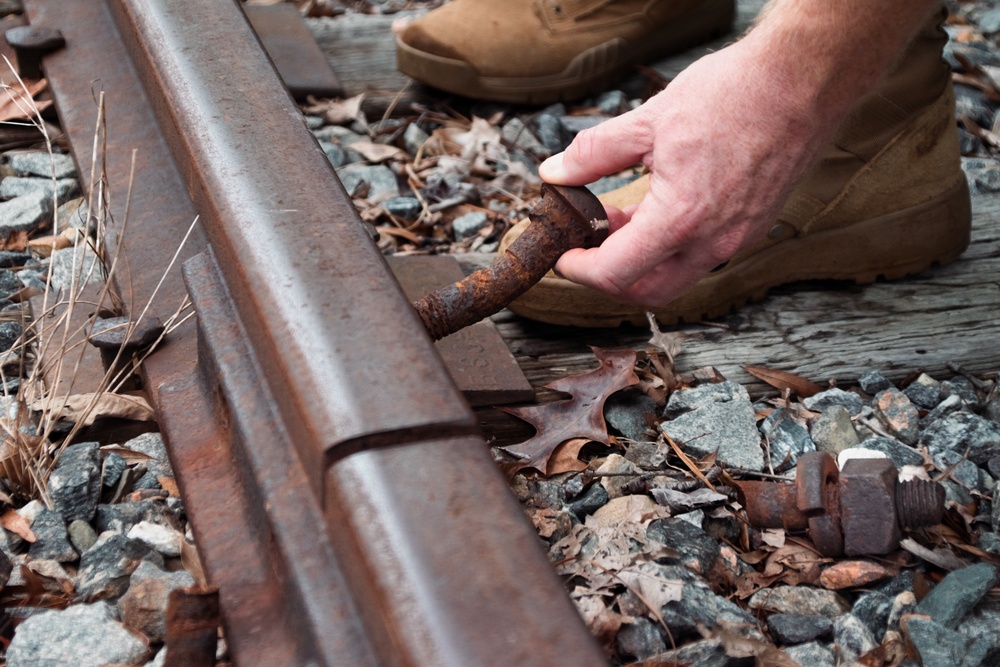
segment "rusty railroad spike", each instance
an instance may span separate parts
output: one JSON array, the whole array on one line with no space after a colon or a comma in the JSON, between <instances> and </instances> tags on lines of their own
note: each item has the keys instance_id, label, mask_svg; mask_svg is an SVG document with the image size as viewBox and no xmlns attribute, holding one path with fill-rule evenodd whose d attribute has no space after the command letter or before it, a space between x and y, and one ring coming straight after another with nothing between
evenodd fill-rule
<instances>
[{"instance_id":1,"label":"rusty railroad spike","mask_svg":"<svg viewBox=\"0 0 1000 667\"><path fill-rule=\"evenodd\" d=\"M559 257L569 249L596 247L608 236L608 225L605 210L597 198L586 187L543 184L540 199L529 213L532 223L490 266L475 272L461 281L445 286L413 304L432 338L438 340L498 312L540 280L555 264Z\"/></svg>"}]
</instances>

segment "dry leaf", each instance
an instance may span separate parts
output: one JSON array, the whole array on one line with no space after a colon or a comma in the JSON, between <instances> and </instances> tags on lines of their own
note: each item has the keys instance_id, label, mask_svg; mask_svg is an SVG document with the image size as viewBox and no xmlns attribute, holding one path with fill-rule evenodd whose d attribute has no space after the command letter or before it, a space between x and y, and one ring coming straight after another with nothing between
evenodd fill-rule
<instances>
[{"instance_id":1,"label":"dry leaf","mask_svg":"<svg viewBox=\"0 0 1000 667\"><path fill-rule=\"evenodd\" d=\"M820 386L795 374L784 371L772 369L762 366L749 365L743 367L746 372L781 391L788 390L801 398L806 398L814 395L824 390Z\"/></svg>"},{"instance_id":2,"label":"dry leaf","mask_svg":"<svg viewBox=\"0 0 1000 667\"><path fill-rule=\"evenodd\" d=\"M319 101L311 97L307 98L309 103L303 109L309 114L321 114L326 122L333 125L344 125L357 120L361 112L361 104L364 98L364 94L360 94L351 98Z\"/></svg>"},{"instance_id":3,"label":"dry leaf","mask_svg":"<svg viewBox=\"0 0 1000 667\"><path fill-rule=\"evenodd\" d=\"M40 257L49 257L53 251L72 247L77 237L81 233L78 229L70 227L58 234L35 238L27 241L27 247Z\"/></svg>"},{"instance_id":4,"label":"dry leaf","mask_svg":"<svg viewBox=\"0 0 1000 667\"><path fill-rule=\"evenodd\" d=\"M52 104L52 100L36 101L32 99L47 87L47 82L44 78L36 81L28 80L23 81L23 86L19 83L15 82L4 87L4 91L0 95L0 122L33 118L37 112L41 112Z\"/></svg>"},{"instance_id":5,"label":"dry leaf","mask_svg":"<svg viewBox=\"0 0 1000 667\"><path fill-rule=\"evenodd\" d=\"M34 543L37 539L30 526L27 520L11 508L4 512L0 517L0 524L5 529L16 534L29 543Z\"/></svg>"},{"instance_id":6,"label":"dry leaf","mask_svg":"<svg viewBox=\"0 0 1000 667\"><path fill-rule=\"evenodd\" d=\"M0 239L0 250L22 252L26 251L28 239L28 232L21 230L19 231L12 231L6 238Z\"/></svg>"},{"instance_id":7,"label":"dry leaf","mask_svg":"<svg viewBox=\"0 0 1000 667\"><path fill-rule=\"evenodd\" d=\"M667 579L663 577L661 567L657 564L648 562L626 568L617 573L618 578L630 589L654 612L659 613L663 606L673 601L681 601L684 582L678 579Z\"/></svg>"},{"instance_id":8,"label":"dry leaf","mask_svg":"<svg viewBox=\"0 0 1000 667\"><path fill-rule=\"evenodd\" d=\"M103 446L100 451L106 454L114 453L123 458L128 465L132 465L145 462L154 459L150 455L123 447L115 446Z\"/></svg>"},{"instance_id":9,"label":"dry leaf","mask_svg":"<svg viewBox=\"0 0 1000 667\"><path fill-rule=\"evenodd\" d=\"M32 409L47 412L53 419L63 419L86 426L92 425L98 418L116 418L140 421L155 421L155 413L146 399L141 396L104 392L99 394L89 393L72 395L67 397L51 397L33 404Z\"/></svg>"},{"instance_id":10,"label":"dry leaf","mask_svg":"<svg viewBox=\"0 0 1000 667\"><path fill-rule=\"evenodd\" d=\"M180 557L183 568L191 575L197 585L203 588L208 586L207 579L196 547L185 539L181 540L181 550Z\"/></svg>"},{"instance_id":11,"label":"dry leaf","mask_svg":"<svg viewBox=\"0 0 1000 667\"><path fill-rule=\"evenodd\" d=\"M546 388L571 394L573 399L544 405L513 408L501 408L501 410L530 423L536 428L536 434L526 442L501 449L520 458L515 469L531 467L549 475L549 459L558 446L569 440L582 438L610 445L610 439L603 413L604 403L611 394L637 383L638 379L633 369L636 357L635 350L608 350L592 348L601 364L599 368L586 374L560 379L549 383Z\"/></svg>"},{"instance_id":12,"label":"dry leaf","mask_svg":"<svg viewBox=\"0 0 1000 667\"><path fill-rule=\"evenodd\" d=\"M350 145L351 150L359 153L367 160L372 163L378 163L389 159L406 156L405 152L394 146L366 141L357 141Z\"/></svg>"},{"instance_id":13,"label":"dry leaf","mask_svg":"<svg viewBox=\"0 0 1000 667\"><path fill-rule=\"evenodd\" d=\"M547 470L547 474L552 475L557 475L566 472L577 472L587 468L587 464L579 460L578 455L583 446L592 441L586 438L579 438L569 440L557 446L549 460Z\"/></svg>"},{"instance_id":14,"label":"dry leaf","mask_svg":"<svg viewBox=\"0 0 1000 667\"><path fill-rule=\"evenodd\" d=\"M170 497L180 497L180 494L178 486L174 477L157 477L157 480L162 488L167 491Z\"/></svg>"}]
</instances>

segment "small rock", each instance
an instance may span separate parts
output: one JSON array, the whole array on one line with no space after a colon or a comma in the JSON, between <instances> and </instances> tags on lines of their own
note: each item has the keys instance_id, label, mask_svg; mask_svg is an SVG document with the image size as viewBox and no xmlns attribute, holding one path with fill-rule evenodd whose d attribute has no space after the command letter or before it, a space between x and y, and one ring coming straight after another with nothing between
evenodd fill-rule
<instances>
[{"instance_id":1,"label":"small rock","mask_svg":"<svg viewBox=\"0 0 1000 667\"><path fill-rule=\"evenodd\" d=\"M703 575L708 573L719 556L720 546L717 540L705 533L702 529L676 517L657 520L649 524L646 534L647 539L667 545L676 552L677 556L667 556L657 560L664 564L679 564L696 573Z\"/></svg>"},{"instance_id":2,"label":"small rock","mask_svg":"<svg viewBox=\"0 0 1000 667\"><path fill-rule=\"evenodd\" d=\"M938 450L933 452L931 457L933 461L940 469L945 470L951 469L951 478L972 489L978 488L980 480L980 470L973 462L965 458L957 452L950 450Z\"/></svg>"},{"instance_id":3,"label":"small rock","mask_svg":"<svg viewBox=\"0 0 1000 667\"><path fill-rule=\"evenodd\" d=\"M501 135L504 141L510 145L514 146L531 155L537 158L545 158L551 155L551 151L537 139L531 131L520 118L514 117L505 124L501 131Z\"/></svg>"},{"instance_id":4,"label":"small rock","mask_svg":"<svg viewBox=\"0 0 1000 667\"><path fill-rule=\"evenodd\" d=\"M72 562L77 560L78 555L69 542L65 523L63 517L60 513L46 509L40 512L31 524L31 528L37 539L29 548L29 554L32 558L54 560L60 562Z\"/></svg>"},{"instance_id":5,"label":"small rock","mask_svg":"<svg viewBox=\"0 0 1000 667\"><path fill-rule=\"evenodd\" d=\"M606 504L611 499L603 485L599 483L595 483L590 485L581 495L566 505L566 508L581 520L587 515L591 514Z\"/></svg>"},{"instance_id":6,"label":"small rock","mask_svg":"<svg viewBox=\"0 0 1000 667\"><path fill-rule=\"evenodd\" d=\"M775 612L825 616L831 619L835 619L850 610L850 606L845 599L835 592L802 585L795 586L779 586L758 591L749 600L749 607L754 610L759 609L769 610Z\"/></svg>"},{"instance_id":7,"label":"small rock","mask_svg":"<svg viewBox=\"0 0 1000 667\"><path fill-rule=\"evenodd\" d=\"M667 405L666 416L671 419L660 426L664 433L684 446L685 450L693 456L703 457L718 451L718 461L727 466L759 471L764 468L763 455L752 405L747 392L741 385L730 382L722 382L674 392Z\"/></svg>"},{"instance_id":8,"label":"small rock","mask_svg":"<svg viewBox=\"0 0 1000 667\"><path fill-rule=\"evenodd\" d=\"M75 550L79 553L83 553L92 547L96 542L97 538L97 534L88 522L78 519L73 521L68 525L67 530L69 540Z\"/></svg>"},{"instance_id":9,"label":"small rock","mask_svg":"<svg viewBox=\"0 0 1000 667\"><path fill-rule=\"evenodd\" d=\"M416 156L419 152L424 143L428 140L430 135L417 124L410 122L403 134L404 148L411 156Z\"/></svg>"},{"instance_id":10,"label":"small rock","mask_svg":"<svg viewBox=\"0 0 1000 667\"><path fill-rule=\"evenodd\" d=\"M91 604L77 604L62 610L37 612L18 625L6 654L7 667L53 667L57 665L73 665L77 667L103 667L107 665L126 665L139 663L147 659L148 649L146 642L128 630L116 620L113 607L104 601Z\"/></svg>"},{"instance_id":11,"label":"small rock","mask_svg":"<svg viewBox=\"0 0 1000 667\"><path fill-rule=\"evenodd\" d=\"M79 184L75 178L67 178L57 179L53 189L53 182L50 178L24 177L11 176L3 179L0 183L0 198L10 200L26 195L40 193L52 200L54 189L57 201L64 201L79 193Z\"/></svg>"},{"instance_id":12,"label":"small rock","mask_svg":"<svg viewBox=\"0 0 1000 667\"><path fill-rule=\"evenodd\" d=\"M347 162L347 157L344 150L338 145L332 142L320 141L319 144L321 149L330 163L335 169L344 166Z\"/></svg>"},{"instance_id":13,"label":"small rock","mask_svg":"<svg viewBox=\"0 0 1000 667\"><path fill-rule=\"evenodd\" d=\"M937 406L941 399L940 383L929 376L923 373L919 377L902 391L915 406L929 410Z\"/></svg>"},{"instance_id":14,"label":"small rock","mask_svg":"<svg viewBox=\"0 0 1000 667\"><path fill-rule=\"evenodd\" d=\"M984 94L980 91L964 85L954 85L956 106L955 113L957 117L965 116L973 120L982 127L988 128L992 126L992 113Z\"/></svg>"},{"instance_id":15,"label":"small rock","mask_svg":"<svg viewBox=\"0 0 1000 667\"><path fill-rule=\"evenodd\" d=\"M981 31L985 34L991 34L1000 32L1000 7L993 7L980 14L976 22Z\"/></svg>"},{"instance_id":16,"label":"small rock","mask_svg":"<svg viewBox=\"0 0 1000 667\"><path fill-rule=\"evenodd\" d=\"M596 181L585 186L594 195L601 195L623 187L640 178L640 174L636 173L626 176L619 176L615 175L602 177Z\"/></svg>"},{"instance_id":17,"label":"small rock","mask_svg":"<svg viewBox=\"0 0 1000 667\"><path fill-rule=\"evenodd\" d=\"M727 599L715 594L703 580L685 567L676 565L658 565L651 563L645 565L655 570L658 579L673 580L684 582L679 600L672 600L663 605L660 611L664 621L674 634L674 640L697 636L699 627L718 628L747 637L762 638L756 627L756 621L751 615Z\"/></svg>"},{"instance_id":18,"label":"small rock","mask_svg":"<svg viewBox=\"0 0 1000 667\"><path fill-rule=\"evenodd\" d=\"M181 533L168 527L146 521L142 521L133 526L127 533L128 539L137 540L165 556L172 557L180 556L183 537Z\"/></svg>"},{"instance_id":19,"label":"small rock","mask_svg":"<svg viewBox=\"0 0 1000 667\"><path fill-rule=\"evenodd\" d=\"M919 654L922 667L985 667L996 664L990 660L996 657L987 643L977 639L970 639L955 631L935 622L918 616L908 618L907 627L908 637Z\"/></svg>"},{"instance_id":20,"label":"small rock","mask_svg":"<svg viewBox=\"0 0 1000 667\"><path fill-rule=\"evenodd\" d=\"M998 581L998 572L996 567L987 563L978 563L950 573L922 599L917 608L918 613L928 615L936 622L948 628L956 628L963 619Z\"/></svg>"},{"instance_id":21,"label":"small rock","mask_svg":"<svg viewBox=\"0 0 1000 667\"><path fill-rule=\"evenodd\" d=\"M939 404L925 415L919 422L919 427L921 431L925 430L932 424L946 416L955 412L962 410L964 403L960 397L952 395L939 402Z\"/></svg>"},{"instance_id":22,"label":"small rock","mask_svg":"<svg viewBox=\"0 0 1000 667\"><path fill-rule=\"evenodd\" d=\"M15 347L20 340L23 333L23 328L20 322L14 321L0 322L0 352L5 352Z\"/></svg>"},{"instance_id":23,"label":"small rock","mask_svg":"<svg viewBox=\"0 0 1000 667\"><path fill-rule=\"evenodd\" d=\"M39 227L40 223L49 219L52 213L52 197L43 192L32 192L8 201L0 202L0 235L6 237L16 231L32 231Z\"/></svg>"},{"instance_id":24,"label":"small rock","mask_svg":"<svg viewBox=\"0 0 1000 667\"><path fill-rule=\"evenodd\" d=\"M167 599L172 590L193 586L196 582L187 571L165 572L149 562L143 561L132 574L128 590L116 603L122 622L127 626L143 634L155 643L165 639L165 622Z\"/></svg>"},{"instance_id":25,"label":"small rock","mask_svg":"<svg viewBox=\"0 0 1000 667\"><path fill-rule=\"evenodd\" d=\"M574 136L583 130L592 128L607 120L608 116L562 116L558 119L563 128L570 136Z\"/></svg>"},{"instance_id":26,"label":"small rock","mask_svg":"<svg viewBox=\"0 0 1000 667\"><path fill-rule=\"evenodd\" d=\"M667 647L662 635L662 631L659 625L645 617L637 617L632 622L623 624L616 636L615 643L619 655L632 660L643 660L662 653Z\"/></svg>"},{"instance_id":27,"label":"small rock","mask_svg":"<svg viewBox=\"0 0 1000 667\"><path fill-rule=\"evenodd\" d=\"M473 211L455 218L452 222L453 235L456 241L461 241L476 235L482 229L486 227L489 223L488 215L482 211Z\"/></svg>"},{"instance_id":28,"label":"small rock","mask_svg":"<svg viewBox=\"0 0 1000 667\"><path fill-rule=\"evenodd\" d=\"M597 469L596 473L610 475L601 478L601 483L606 490L610 498L614 499L624 495L623 488L635 478L631 473L638 475L641 471L632 463L622 456L617 454L610 454Z\"/></svg>"},{"instance_id":29,"label":"small rock","mask_svg":"<svg viewBox=\"0 0 1000 667\"><path fill-rule=\"evenodd\" d=\"M883 637L886 631L890 614L893 608L894 599L891 595L878 591L864 593L856 600L851 611L868 629L872 636L877 639Z\"/></svg>"},{"instance_id":30,"label":"small rock","mask_svg":"<svg viewBox=\"0 0 1000 667\"><path fill-rule=\"evenodd\" d=\"M958 127L959 149L960 154L964 156L974 156L983 154L987 152L985 144L980 138L972 134L961 127Z\"/></svg>"},{"instance_id":31,"label":"small rock","mask_svg":"<svg viewBox=\"0 0 1000 667\"><path fill-rule=\"evenodd\" d=\"M123 457L114 452L110 452L103 458L101 480L103 490L110 491L116 488L121 478L121 476L127 467L127 462Z\"/></svg>"},{"instance_id":32,"label":"small rock","mask_svg":"<svg viewBox=\"0 0 1000 667\"><path fill-rule=\"evenodd\" d=\"M651 494L659 504L671 509L672 514L690 512L699 509L707 509L723 505L729 500L728 496L703 488L688 492L677 491L669 488L651 488Z\"/></svg>"},{"instance_id":33,"label":"small rock","mask_svg":"<svg viewBox=\"0 0 1000 667\"><path fill-rule=\"evenodd\" d=\"M862 375L858 381L862 390L871 395L874 395L893 386L892 383L879 372L875 370L869 370Z\"/></svg>"},{"instance_id":34,"label":"small rock","mask_svg":"<svg viewBox=\"0 0 1000 667\"><path fill-rule=\"evenodd\" d=\"M345 148L359 141L367 141L366 137L352 131L345 127L337 125L327 125L315 131L314 136L319 140L334 143Z\"/></svg>"},{"instance_id":35,"label":"small rock","mask_svg":"<svg viewBox=\"0 0 1000 667\"><path fill-rule=\"evenodd\" d=\"M609 116L615 116L620 114L628 109L628 98L626 94L619 90L612 90L601 93L596 99L595 106L603 113Z\"/></svg>"},{"instance_id":36,"label":"small rock","mask_svg":"<svg viewBox=\"0 0 1000 667\"><path fill-rule=\"evenodd\" d=\"M817 450L829 452L835 456L841 451L859 444L859 439L847 408L841 405L833 405L824 410L812 423L809 432Z\"/></svg>"},{"instance_id":37,"label":"small rock","mask_svg":"<svg viewBox=\"0 0 1000 667\"><path fill-rule=\"evenodd\" d=\"M604 410L604 415L606 422L625 437L633 441L641 441L646 439L646 431L650 428L645 415L656 415L656 403L652 398L641 392L624 390L617 392L609 397L605 403Z\"/></svg>"},{"instance_id":38,"label":"small rock","mask_svg":"<svg viewBox=\"0 0 1000 667\"><path fill-rule=\"evenodd\" d=\"M969 449L969 459L978 465L985 465L1000 449L1000 424L968 412L956 412L928 426L921 436L920 443L928 447L931 452L950 450L962 454Z\"/></svg>"},{"instance_id":39,"label":"small rock","mask_svg":"<svg viewBox=\"0 0 1000 667\"><path fill-rule=\"evenodd\" d=\"M173 522L169 516L169 511L162 503L149 500L140 500L111 504L100 504L97 509L95 523L95 527L99 533L110 531L124 534L139 522L145 520L164 525L173 526Z\"/></svg>"},{"instance_id":40,"label":"small rock","mask_svg":"<svg viewBox=\"0 0 1000 667\"><path fill-rule=\"evenodd\" d=\"M818 639L827 638L832 635L833 625L830 619L822 616L795 614L783 614L779 613L770 615L767 620L769 630L777 642L781 644L800 644Z\"/></svg>"},{"instance_id":41,"label":"small rock","mask_svg":"<svg viewBox=\"0 0 1000 667\"><path fill-rule=\"evenodd\" d=\"M0 250L0 268L16 268L24 266L35 261L31 254L14 251L10 251Z\"/></svg>"},{"instance_id":42,"label":"small rock","mask_svg":"<svg viewBox=\"0 0 1000 667\"><path fill-rule=\"evenodd\" d=\"M121 445L127 449L147 455L151 458L143 462L149 472L156 477L172 477L173 473L166 448L162 436L159 432L149 432L138 436Z\"/></svg>"},{"instance_id":43,"label":"small rock","mask_svg":"<svg viewBox=\"0 0 1000 667\"><path fill-rule=\"evenodd\" d=\"M85 199L81 198L76 198L63 203L58 206L56 213L56 230L61 231L70 228L74 228L93 231L96 227L96 218L89 215L89 208Z\"/></svg>"},{"instance_id":44,"label":"small rock","mask_svg":"<svg viewBox=\"0 0 1000 667\"><path fill-rule=\"evenodd\" d=\"M805 426L799 423L795 417L793 412L784 408L780 408L776 410L761 423L760 428L766 442L772 468L776 471L781 471L793 467L801 455L817 450Z\"/></svg>"},{"instance_id":45,"label":"small rock","mask_svg":"<svg viewBox=\"0 0 1000 667\"><path fill-rule=\"evenodd\" d=\"M803 405L810 410L820 412L833 405L841 405L850 411L851 416L856 416L860 414L863 407L863 400L859 395L835 387L816 394L803 400Z\"/></svg>"},{"instance_id":46,"label":"small rock","mask_svg":"<svg viewBox=\"0 0 1000 667\"><path fill-rule=\"evenodd\" d=\"M836 658L832 650L826 646L817 642L811 642L811 643L788 647L784 649L785 654L799 665L811 667L836 667L837 663Z\"/></svg>"},{"instance_id":47,"label":"small rock","mask_svg":"<svg viewBox=\"0 0 1000 667\"><path fill-rule=\"evenodd\" d=\"M962 158L962 168L966 176L973 194L991 194L1000 192L1000 167L995 160L988 160L976 158Z\"/></svg>"},{"instance_id":48,"label":"small rock","mask_svg":"<svg viewBox=\"0 0 1000 667\"><path fill-rule=\"evenodd\" d=\"M837 590L849 588L857 588L892 577L892 571L884 566L871 561L863 560L841 560L824 569L820 577L819 582L823 587L832 590Z\"/></svg>"},{"instance_id":49,"label":"small rock","mask_svg":"<svg viewBox=\"0 0 1000 667\"><path fill-rule=\"evenodd\" d=\"M419 199L414 197L399 196L392 197L383 202L382 206L391 215L406 221L415 221L421 214L423 207Z\"/></svg>"},{"instance_id":50,"label":"small rock","mask_svg":"<svg viewBox=\"0 0 1000 667\"><path fill-rule=\"evenodd\" d=\"M993 422L1000 422L1000 396L995 396L988 401L984 407L983 416ZM997 457L998 463L998 469L1000 469L1000 456Z\"/></svg>"},{"instance_id":51,"label":"small rock","mask_svg":"<svg viewBox=\"0 0 1000 667\"><path fill-rule=\"evenodd\" d=\"M130 575L149 552L149 547L135 540L131 540L120 534L108 532L100 535L96 543L87 551L81 555L77 586L77 594L83 599L107 598L118 597L128 588Z\"/></svg>"},{"instance_id":52,"label":"small rock","mask_svg":"<svg viewBox=\"0 0 1000 667\"><path fill-rule=\"evenodd\" d=\"M906 465L921 465L923 462L923 458L917 450L902 443L894 439L877 436L872 438L868 438L858 445L857 449L865 449L883 453L890 459L897 468L901 468Z\"/></svg>"},{"instance_id":53,"label":"small rock","mask_svg":"<svg viewBox=\"0 0 1000 667\"><path fill-rule=\"evenodd\" d=\"M667 453L664 447L661 447L658 443L641 440L634 440L628 444L625 454L625 457L643 470L656 470L661 468L666 460Z\"/></svg>"},{"instance_id":54,"label":"small rock","mask_svg":"<svg viewBox=\"0 0 1000 667\"><path fill-rule=\"evenodd\" d=\"M563 492L560 484L556 481L539 479L537 480L529 480L527 485L530 496L529 505L538 508L543 508L557 510L561 510L563 506Z\"/></svg>"},{"instance_id":55,"label":"small rock","mask_svg":"<svg viewBox=\"0 0 1000 667\"><path fill-rule=\"evenodd\" d=\"M100 498L100 457L99 442L86 442L72 445L64 449L57 459L56 465L49 478L48 487L54 508L68 521L79 519L88 521L93 518Z\"/></svg>"},{"instance_id":56,"label":"small rock","mask_svg":"<svg viewBox=\"0 0 1000 667\"><path fill-rule=\"evenodd\" d=\"M905 444L915 444L919 436L919 412L904 393L894 388L890 388L878 393L873 400L873 409L876 416L883 425L894 435Z\"/></svg>"},{"instance_id":57,"label":"small rock","mask_svg":"<svg viewBox=\"0 0 1000 667\"><path fill-rule=\"evenodd\" d=\"M346 191L352 196L359 190L364 182L369 186L365 199L372 202L380 202L399 195L399 187L395 176L389 168L383 165L369 165L360 163L347 165L336 169L337 173Z\"/></svg>"},{"instance_id":58,"label":"small rock","mask_svg":"<svg viewBox=\"0 0 1000 667\"><path fill-rule=\"evenodd\" d=\"M21 289L22 285L15 272L0 270L0 299L5 299Z\"/></svg>"},{"instance_id":59,"label":"small rock","mask_svg":"<svg viewBox=\"0 0 1000 667\"><path fill-rule=\"evenodd\" d=\"M865 653L875 648L878 644L862 621L852 614L848 613L837 618L834 622L834 632L835 642L839 650L839 655L844 664L849 664Z\"/></svg>"},{"instance_id":60,"label":"small rock","mask_svg":"<svg viewBox=\"0 0 1000 667\"><path fill-rule=\"evenodd\" d=\"M971 639L981 640L990 646L990 653L994 658L994 662L988 664L1000 664L1000 633L996 632L1000 624L1000 602L982 602L973 611L965 617L957 631Z\"/></svg>"},{"instance_id":61,"label":"small rock","mask_svg":"<svg viewBox=\"0 0 1000 667\"><path fill-rule=\"evenodd\" d=\"M13 171L20 176L36 176L48 179L54 178L59 179L75 177L76 171L75 164L71 155L59 153L51 153L40 151L31 151L20 153L10 153L6 155L8 163Z\"/></svg>"},{"instance_id":62,"label":"small rock","mask_svg":"<svg viewBox=\"0 0 1000 667\"><path fill-rule=\"evenodd\" d=\"M741 667L742 663L741 659L730 657L723 642L717 639L706 639L689 643L679 648L662 653L653 664L676 665L688 665L700 667Z\"/></svg>"},{"instance_id":63,"label":"small rock","mask_svg":"<svg viewBox=\"0 0 1000 667\"><path fill-rule=\"evenodd\" d=\"M52 267L49 283L50 289L67 294L72 287L78 290L89 284L98 284L104 281L103 267L98 256L89 244L83 244L76 247L71 247L54 251L50 259Z\"/></svg>"},{"instance_id":64,"label":"small rock","mask_svg":"<svg viewBox=\"0 0 1000 667\"><path fill-rule=\"evenodd\" d=\"M900 592L893 600L886 623L886 631L900 632L903 617L915 613L917 604L915 594L911 591Z\"/></svg>"}]
</instances>

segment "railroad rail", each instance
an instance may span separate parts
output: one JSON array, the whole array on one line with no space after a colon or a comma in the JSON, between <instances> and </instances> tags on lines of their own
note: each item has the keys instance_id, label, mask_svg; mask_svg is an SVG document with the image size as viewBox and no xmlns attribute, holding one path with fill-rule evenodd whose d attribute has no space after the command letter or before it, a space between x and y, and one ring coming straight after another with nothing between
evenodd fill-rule
<instances>
[{"instance_id":1,"label":"railroad rail","mask_svg":"<svg viewBox=\"0 0 1000 667\"><path fill-rule=\"evenodd\" d=\"M110 233L109 246L124 244L127 264L116 276L116 288L134 315L156 293L149 314L166 320L187 293L198 317L180 328L143 365L144 382L155 405L209 579L218 586L230 655L238 665L546 665L600 665L606 661L576 613L492 459L471 412L445 368L235 1L223 0L25 0L30 25L61 30L66 45L41 61L81 174L88 173L96 125L95 91L106 95L105 174L112 188L111 215L120 222L128 212L128 234ZM181 237L197 217L199 223L182 251L184 279L174 273L155 291Z\"/></svg>"}]
</instances>

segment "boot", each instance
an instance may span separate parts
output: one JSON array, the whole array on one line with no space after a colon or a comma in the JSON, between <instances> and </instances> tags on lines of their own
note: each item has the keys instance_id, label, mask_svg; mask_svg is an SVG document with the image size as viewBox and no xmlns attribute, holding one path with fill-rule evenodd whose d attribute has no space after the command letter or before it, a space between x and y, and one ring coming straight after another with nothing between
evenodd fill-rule
<instances>
[{"instance_id":1,"label":"boot","mask_svg":"<svg viewBox=\"0 0 1000 667\"><path fill-rule=\"evenodd\" d=\"M397 37L397 66L404 74L443 90L475 98L514 103L546 103L577 98L608 88L636 63L650 61L729 32L735 12L735 0L508 0L502 4L493 0L454 0L407 26Z\"/></svg>"},{"instance_id":2,"label":"boot","mask_svg":"<svg viewBox=\"0 0 1000 667\"><path fill-rule=\"evenodd\" d=\"M858 102L828 148L792 194L764 240L730 259L665 308L651 310L662 324L708 320L723 316L751 301L761 300L772 287L801 280L832 279L868 284L880 278L897 279L958 258L970 242L971 212L967 183L961 169L950 71L940 56L946 37L936 19L918 34L880 87ZM528 318L550 323L590 327L611 327L626 322L644 326L646 309L585 288L550 274L510 306L511 310ZM645 177L600 198L603 202L621 208L641 201L649 182ZM503 252L519 231L520 224L504 237L499 250Z\"/></svg>"}]
</instances>

